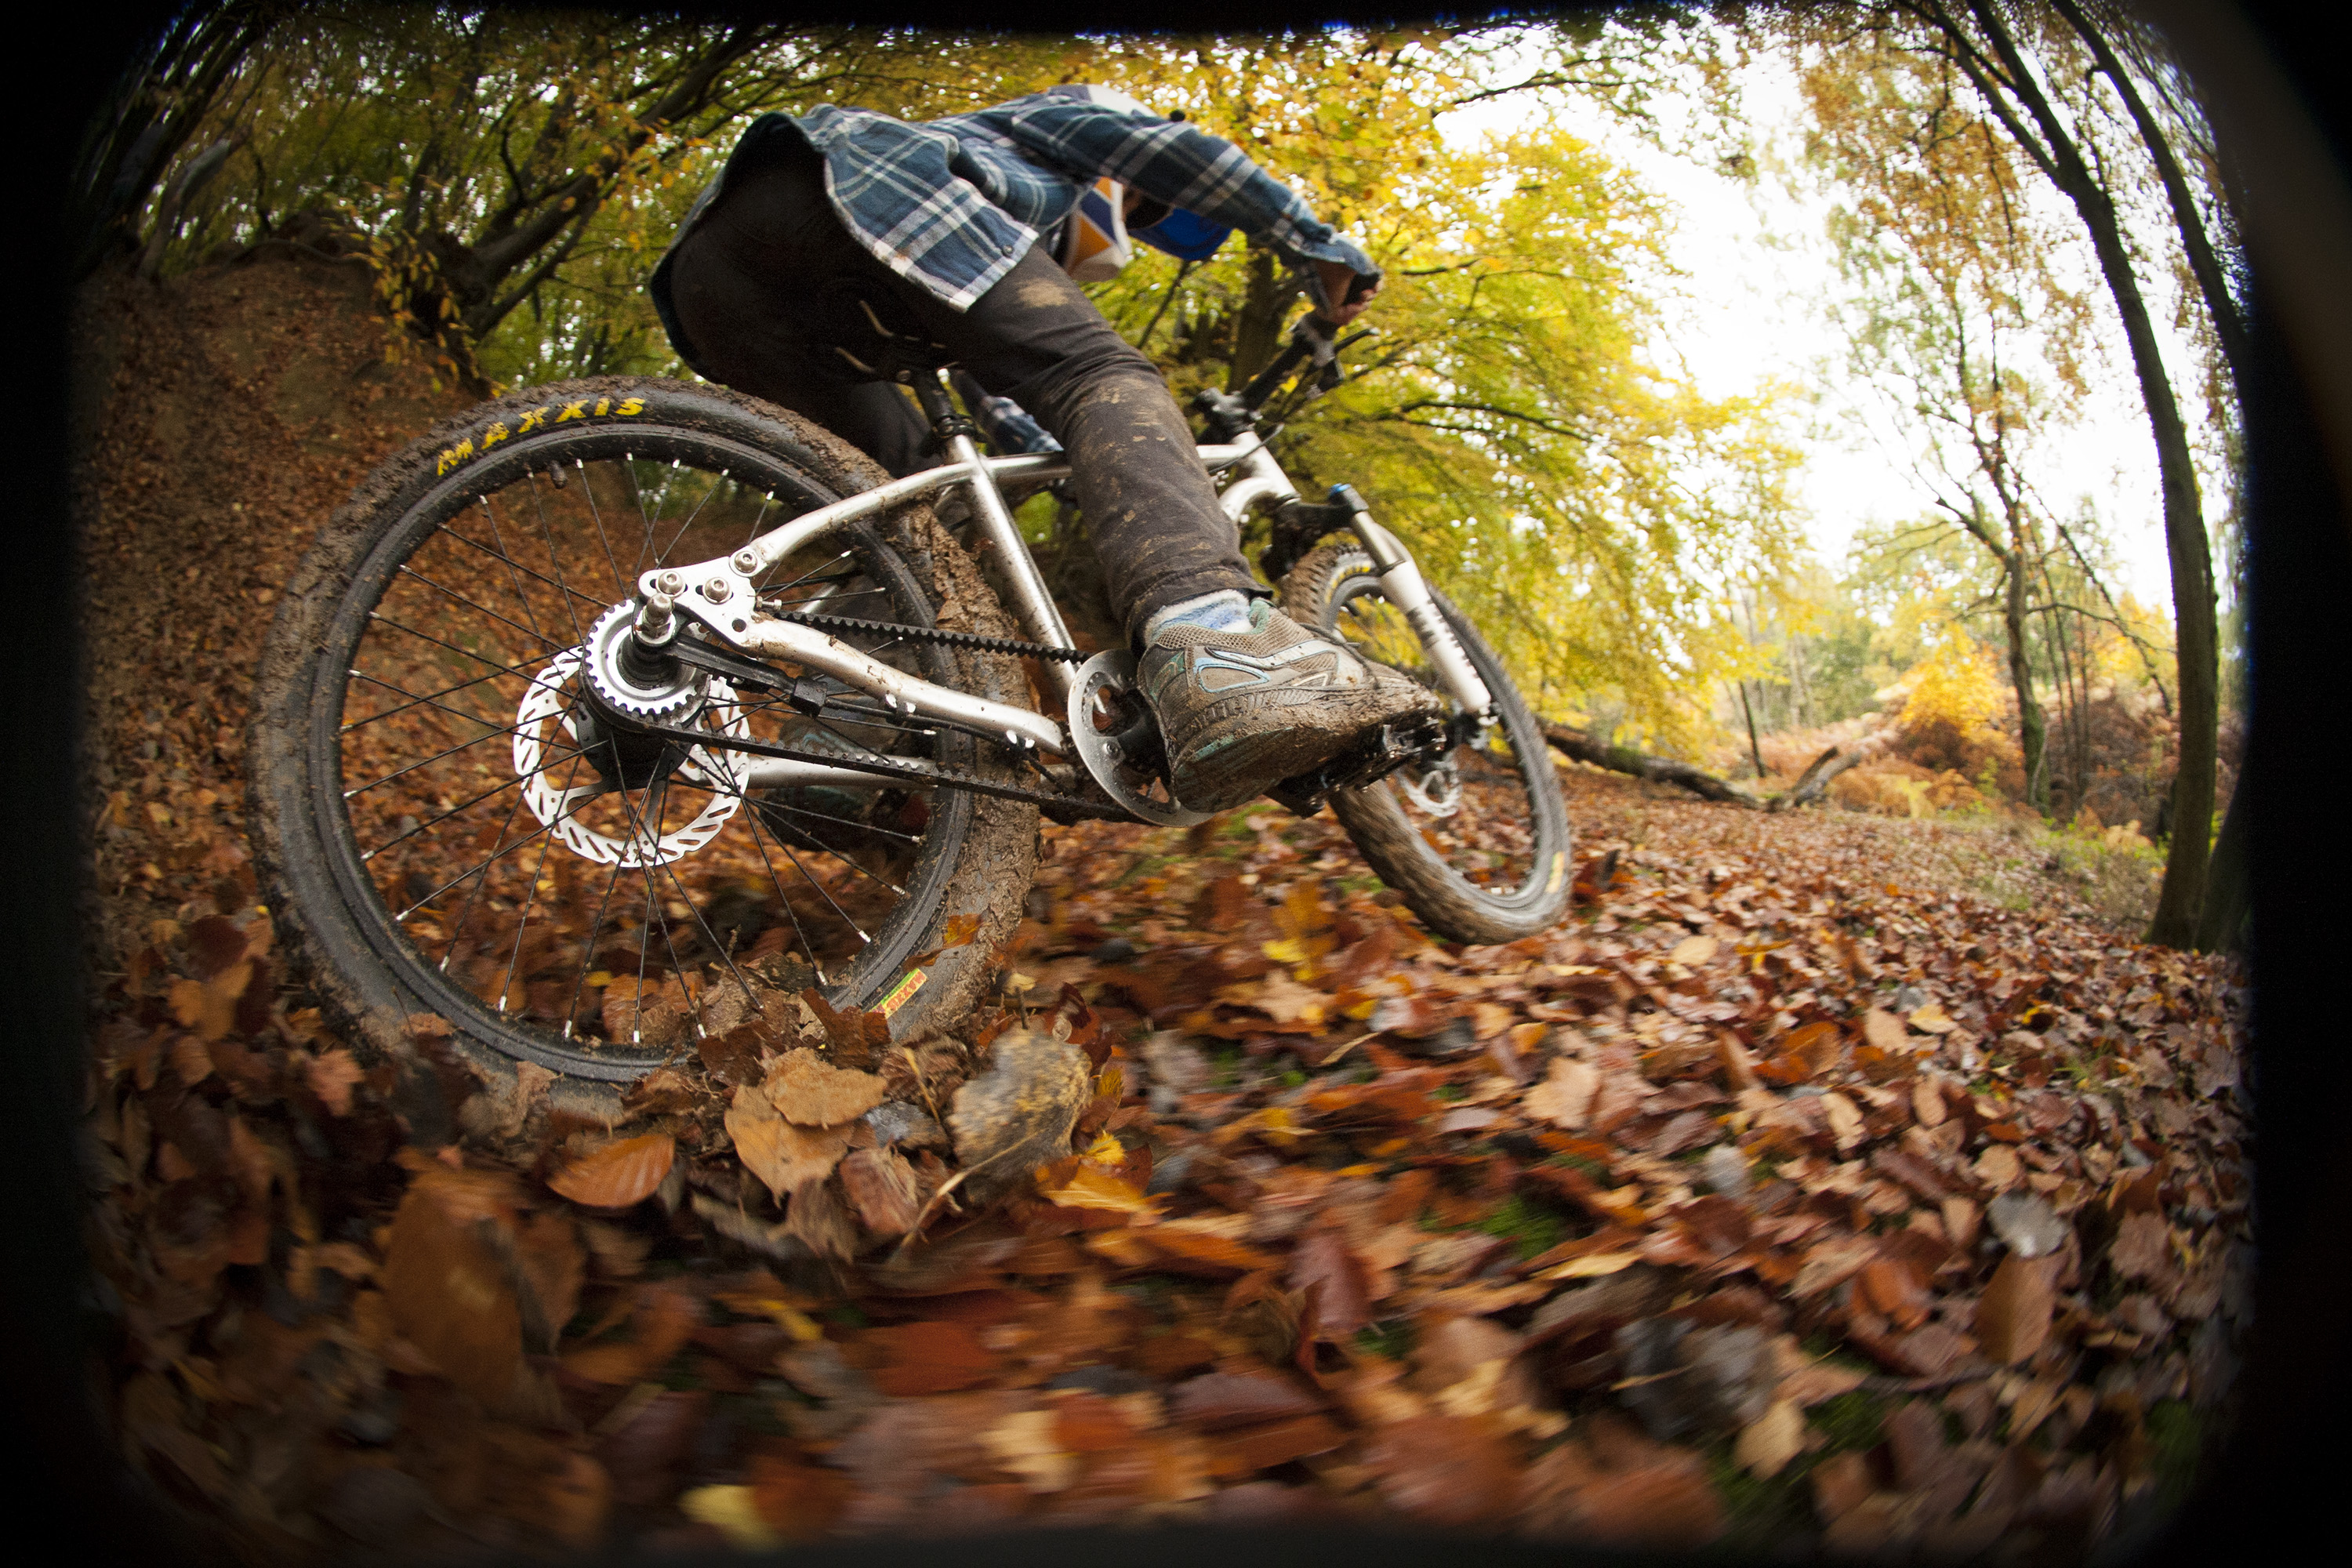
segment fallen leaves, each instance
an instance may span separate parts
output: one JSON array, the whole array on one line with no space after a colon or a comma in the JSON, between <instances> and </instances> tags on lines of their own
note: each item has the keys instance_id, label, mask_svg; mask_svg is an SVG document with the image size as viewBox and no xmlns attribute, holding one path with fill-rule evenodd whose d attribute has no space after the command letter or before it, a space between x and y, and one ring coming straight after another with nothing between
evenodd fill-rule
<instances>
[{"instance_id":1,"label":"fallen leaves","mask_svg":"<svg viewBox=\"0 0 2352 1568\"><path fill-rule=\"evenodd\" d=\"M375 1188L352 1179L380 1090L316 1013L246 1024L277 997L264 941L227 921L155 937L135 1006L102 1040L92 1177L121 1194L142 1265L131 1338L151 1363L122 1387L142 1453L200 1492L244 1485L215 1453L244 1453L220 1411L277 1412L292 1386L345 1411L337 1355L406 1391L384 1426L349 1405L369 1458L433 1454L474 1479L320 1487L320 1507L353 1524L421 1505L576 1544L641 1528L763 1547L844 1531L1152 1519L1177 1503L1213 1520L1344 1507L1454 1528L1675 1550L1719 1537L1730 1499L1811 1495L1833 1541L1888 1542L2072 1505L2068 1466L2092 1451L2129 1476L2144 1410L2225 1379L2244 1192L2211 972L2071 935L2063 923L1906 893L1827 851L1853 823L1774 819L1802 852L1718 846L1709 818L1593 854L1571 924L1525 942L1454 950L1344 881L1330 825L1241 814L1253 826L1168 856L1145 828L1064 829L1013 957L1024 977L962 1037L894 1047L874 1016L777 993L788 1017L706 1038L627 1093L616 1124L584 1124L526 1073L474 1119L538 1150L504 1166L425 1149ZM604 996L624 1023L678 1028L691 987L671 973ZM209 1342L241 1269L306 1303L300 1330L244 1300L242 1338ZM1929 1517L1957 1474L1992 1500Z\"/></svg>"},{"instance_id":2,"label":"fallen leaves","mask_svg":"<svg viewBox=\"0 0 2352 1568\"><path fill-rule=\"evenodd\" d=\"M629 1207L656 1193L672 1167L677 1140L667 1132L614 1141L576 1157L547 1177L548 1185L561 1195L590 1207L614 1209Z\"/></svg>"},{"instance_id":3,"label":"fallen leaves","mask_svg":"<svg viewBox=\"0 0 2352 1568\"><path fill-rule=\"evenodd\" d=\"M1529 1114L1563 1129L1575 1130L1585 1126L1600 1081L1600 1072L1590 1064L1556 1056L1543 1080L1526 1091L1525 1103Z\"/></svg>"},{"instance_id":4,"label":"fallen leaves","mask_svg":"<svg viewBox=\"0 0 2352 1568\"><path fill-rule=\"evenodd\" d=\"M807 1049L786 1052L771 1066L760 1091L782 1119L804 1127L835 1127L852 1121L880 1104L887 1096L884 1079L877 1074L833 1067Z\"/></svg>"},{"instance_id":5,"label":"fallen leaves","mask_svg":"<svg viewBox=\"0 0 2352 1568\"><path fill-rule=\"evenodd\" d=\"M2003 1258L1979 1300L1973 1331L1990 1360L2003 1365L2018 1365L2032 1358L2049 1339L2054 1303L2055 1259L2033 1259L2013 1252Z\"/></svg>"}]
</instances>

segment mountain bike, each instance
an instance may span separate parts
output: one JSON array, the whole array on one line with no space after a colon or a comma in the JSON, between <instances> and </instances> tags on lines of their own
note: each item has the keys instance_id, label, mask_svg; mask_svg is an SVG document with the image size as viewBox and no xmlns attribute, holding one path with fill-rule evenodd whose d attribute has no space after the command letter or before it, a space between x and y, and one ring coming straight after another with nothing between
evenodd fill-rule
<instances>
[{"instance_id":1,"label":"mountain bike","mask_svg":"<svg viewBox=\"0 0 2352 1568\"><path fill-rule=\"evenodd\" d=\"M1019 501L1068 477L1060 454L984 455L939 371L901 372L931 422L943 462L898 479L811 422L750 397L672 380L606 377L525 389L446 422L378 469L329 522L289 587L261 665L248 757L257 862L281 937L326 1006L383 1045L428 1027L487 1067L530 1061L579 1086L627 1084L710 1037L799 1008L809 986L831 1012L882 1017L892 1043L943 1033L976 1006L1031 887L1041 816L1187 825L1128 649L1078 649L1013 515ZM1386 728L1318 770L1268 792L1302 815L1328 805L1372 868L1434 932L1460 942L1505 942L1552 926L1570 900L1570 827L1540 728L1491 647L1350 487L1302 500L1267 446L1260 412L1280 389L1295 403L1337 385L1342 348L1309 321L1246 389L1200 394L1201 455L1235 525L1267 518L1260 566L1288 612L1438 691L1444 716Z\"/></svg>"}]
</instances>

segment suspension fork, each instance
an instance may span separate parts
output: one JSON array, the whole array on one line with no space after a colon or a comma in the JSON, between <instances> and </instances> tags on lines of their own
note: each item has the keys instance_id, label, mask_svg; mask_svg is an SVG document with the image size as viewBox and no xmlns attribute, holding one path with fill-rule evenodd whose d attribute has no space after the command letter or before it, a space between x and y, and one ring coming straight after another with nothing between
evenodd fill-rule
<instances>
[{"instance_id":1,"label":"suspension fork","mask_svg":"<svg viewBox=\"0 0 2352 1568\"><path fill-rule=\"evenodd\" d=\"M1341 485L1333 487L1332 500L1351 512L1351 526L1374 561L1384 596L1400 608L1419 637L1447 687L1469 711L1485 719L1493 715L1493 695L1470 662L1461 644L1435 602L1409 552L1394 535L1373 520L1365 502L1352 486Z\"/></svg>"}]
</instances>

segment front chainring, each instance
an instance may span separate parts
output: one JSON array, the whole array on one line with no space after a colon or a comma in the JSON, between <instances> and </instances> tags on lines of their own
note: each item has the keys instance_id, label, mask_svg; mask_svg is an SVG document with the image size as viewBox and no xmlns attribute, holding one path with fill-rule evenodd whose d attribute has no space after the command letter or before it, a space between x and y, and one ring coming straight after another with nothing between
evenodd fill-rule
<instances>
[{"instance_id":1,"label":"front chainring","mask_svg":"<svg viewBox=\"0 0 2352 1568\"><path fill-rule=\"evenodd\" d=\"M1083 664L1072 684L1066 723L1078 757L1097 784L1118 805L1139 819L1160 826L1188 826L1207 820L1212 814L1181 808L1166 782L1162 750L1155 719L1135 686L1136 658L1127 649L1113 648L1096 655ZM1105 716L1110 722L1107 729L1097 720Z\"/></svg>"}]
</instances>

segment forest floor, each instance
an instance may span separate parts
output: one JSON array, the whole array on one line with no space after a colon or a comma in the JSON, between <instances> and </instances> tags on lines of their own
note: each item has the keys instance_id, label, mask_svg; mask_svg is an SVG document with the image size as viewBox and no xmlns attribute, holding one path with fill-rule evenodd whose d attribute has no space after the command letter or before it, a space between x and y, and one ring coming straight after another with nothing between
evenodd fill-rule
<instances>
[{"instance_id":1,"label":"forest floor","mask_svg":"<svg viewBox=\"0 0 2352 1568\"><path fill-rule=\"evenodd\" d=\"M246 300L251 268L119 309L100 406L124 453L84 473L89 580L150 584L137 602L93 592L89 720L94 995L84 1135L99 1385L131 1464L252 1562L968 1531L1107 1521L1394 1523L1600 1542L2069 1563L2179 1502L2224 1425L2249 1315L2252 1253L2242 993L2224 962L2139 946L2019 830L1828 813L1747 814L1583 769L1562 769L1580 859L1574 913L1554 932L1498 948L1438 942L1367 872L1334 821L1246 807L1192 830L1053 826L998 996L959 1050L1025 1029L1082 1045L1097 1070L1073 1152L1010 1201L845 1263L802 1258L718 1217L688 1167L728 1152L655 1097L613 1129L529 1121L541 1147L520 1161L410 1143L387 1096L391 1082L278 971L243 844L239 732L268 601L318 516L440 398L300 296L346 283L293 268ZM331 416L298 376L341 362Z\"/></svg>"}]
</instances>

